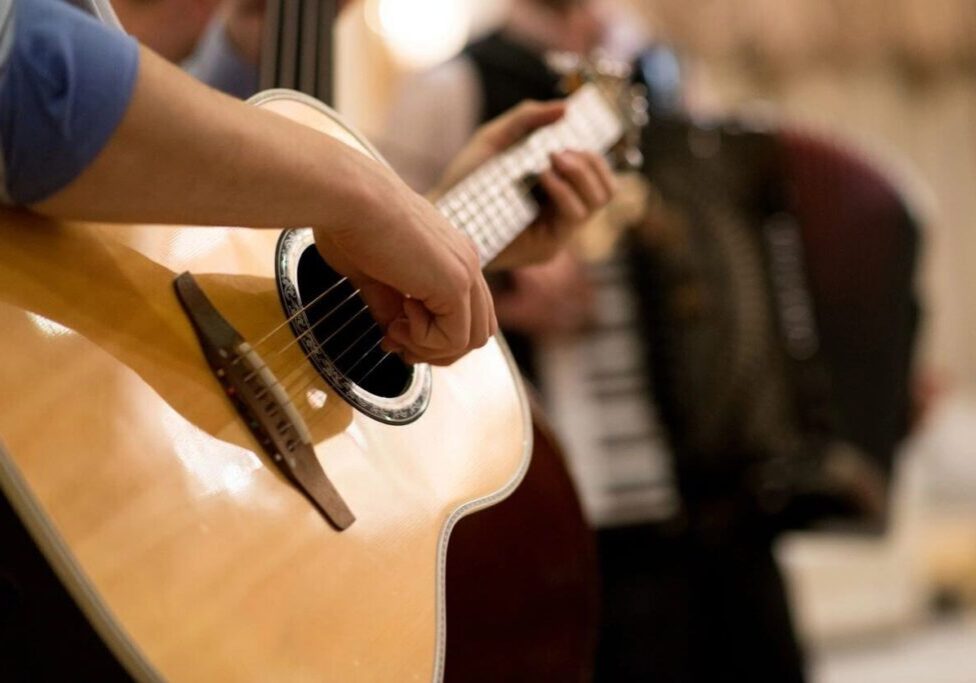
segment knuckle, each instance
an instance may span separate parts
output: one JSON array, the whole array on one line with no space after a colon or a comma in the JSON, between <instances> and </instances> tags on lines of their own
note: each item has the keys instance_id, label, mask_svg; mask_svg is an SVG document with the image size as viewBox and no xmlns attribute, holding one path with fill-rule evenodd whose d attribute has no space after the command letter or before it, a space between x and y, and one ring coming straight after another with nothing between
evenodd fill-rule
<instances>
[{"instance_id":1,"label":"knuckle","mask_svg":"<svg viewBox=\"0 0 976 683\"><path fill-rule=\"evenodd\" d=\"M469 244L468 249L466 249L464 257L464 264L468 272L471 276L480 272L480 259L477 251L474 246Z\"/></svg>"},{"instance_id":2,"label":"knuckle","mask_svg":"<svg viewBox=\"0 0 976 683\"><path fill-rule=\"evenodd\" d=\"M571 193L569 189L569 185L564 181L554 177L550 182L550 186L546 188L551 198L559 204L565 203L571 197Z\"/></svg>"},{"instance_id":3,"label":"knuckle","mask_svg":"<svg viewBox=\"0 0 976 683\"><path fill-rule=\"evenodd\" d=\"M451 350L455 352L463 352L468 349L472 348L473 338L469 330L464 333L458 340L457 344L453 346Z\"/></svg>"},{"instance_id":4,"label":"knuckle","mask_svg":"<svg viewBox=\"0 0 976 683\"><path fill-rule=\"evenodd\" d=\"M449 269L448 273L447 284L457 296L461 296L470 288L472 280L471 270L463 259L462 262Z\"/></svg>"},{"instance_id":5,"label":"knuckle","mask_svg":"<svg viewBox=\"0 0 976 683\"><path fill-rule=\"evenodd\" d=\"M578 152L568 151L560 155L561 162L565 169L570 172L579 172L584 168Z\"/></svg>"},{"instance_id":6,"label":"knuckle","mask_svg":"<svg viewBox=\"0 0 976 683\"><path fill-rule=\"evenodd\" d=\"M548 261L555 257L561 248L561 241L555 241L552 243L547 245L538 253L538 261Z\"/></svg>"}]
</instances>

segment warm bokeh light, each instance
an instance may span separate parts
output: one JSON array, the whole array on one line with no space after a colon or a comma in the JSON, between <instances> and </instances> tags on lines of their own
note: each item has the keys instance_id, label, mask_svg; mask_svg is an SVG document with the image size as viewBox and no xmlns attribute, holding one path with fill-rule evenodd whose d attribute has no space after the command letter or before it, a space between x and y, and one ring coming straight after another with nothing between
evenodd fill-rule
<instances>
[{"instance_id":1,"label":"warm bokeh light","mask_svg":"<svg viewBox=\"0 0 976 683\"><path fill-rule=\"evenodd\" d=\"M453 0L374 0L367 12L375 20L370 23L382 35L393 54L407 68L421 68L433 65L449 58L461 50L467 40L471 23L471 14L468 2Z\"/></svg>"}]
</instances>

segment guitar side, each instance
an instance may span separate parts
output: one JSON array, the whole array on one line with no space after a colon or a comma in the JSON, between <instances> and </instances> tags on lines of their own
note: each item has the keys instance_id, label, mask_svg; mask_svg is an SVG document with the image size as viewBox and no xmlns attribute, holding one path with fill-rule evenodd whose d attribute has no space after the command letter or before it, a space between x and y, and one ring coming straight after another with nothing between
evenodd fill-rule
<instances>
[{"instance_id":1,"label":"guitar side","mask_svg":"<svg viewBox=\"0 0 976 683\"><path fill-rule=\"evenodd\" d=\"M358 519L347 531L333 530L259 450L207 366L170 283L177 272L192 270L216 305L249 340L283 321L273 277L276 231L60 224L8 211L0 219L0 397L0 486L82 609L131 674L141 680L440 680L444 654L444 571L449 530L462 515L508 496L525 471L532 439L525 400L504 345L495 340L449 368L434 370L431 404L420 420L405 426L382 425L354 411L323 382L317 385L325 404L310 425L319 461ZM370 153L351 131L322 110L280 95L265 104ZM285 360L304 361L295 348Z\"/></svg>"}]
</instances>

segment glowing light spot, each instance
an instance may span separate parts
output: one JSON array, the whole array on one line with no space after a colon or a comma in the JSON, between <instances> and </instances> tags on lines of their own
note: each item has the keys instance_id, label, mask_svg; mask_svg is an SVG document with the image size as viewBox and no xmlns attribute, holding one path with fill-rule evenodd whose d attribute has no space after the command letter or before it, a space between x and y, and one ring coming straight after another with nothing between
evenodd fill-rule
<instances>
[{"instance_id":1,"label":"glowing light spot","mask_svg":"<svg viewBox=\"0 0 976 683\"><path fill-rule=\"evenodd\" d=\"M161 416L163 425L167 432L175 454L182 464L184 470L199 487L199 492L204 495L223 493L234 495L244 494L250 486L255 472L261 468L261 461L254 453L232 444L215 439L187 421L174 411L166 410Z\"/></svg>"},{"instance_id":2,"label":"glowing light spot","mask_svg":"<svg viewBox=\"0 0 976 683\"><path fill-rule=\"evenodd\" d=\"M451 57L462 49L469 35L471 16L468 3L457 0L377 0L378 30L397 59L408 67L421 68L434 65Z\"/></svg>"},{"instance_id":3,"label":"glowing light spot","mask_svg":"<svg viewBox=\"0 0 976 683\"><path fill-rule=\"evenodd\" d=\"M306 395L307 403L314 409L320 409L324 407L327 401L328 395L323 391L319 389L310 389Z\"/></svg>"},{"instance_id":4,"label":"glowing light spot","mask_svg":"<svg viewBox=\"0 0 976 683\"><path fill-rule=\"evenodd\" d=\"M57 337L68 336L74 334L73 330L58 323L36 314L28 312L27 314L31 323L45 335L51 337Z\"/></svg>"}]
</instances>

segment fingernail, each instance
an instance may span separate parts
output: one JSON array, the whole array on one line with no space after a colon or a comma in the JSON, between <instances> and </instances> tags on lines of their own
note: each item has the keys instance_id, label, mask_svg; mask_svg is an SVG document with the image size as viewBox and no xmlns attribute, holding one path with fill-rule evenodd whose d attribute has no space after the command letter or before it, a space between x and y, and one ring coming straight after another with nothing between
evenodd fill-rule
<instances>
[{"instance_id":1,"label":"fingernail","mask_svg":"<svg viewBox=\"0 0 976 683\"><path fill-rule=\"evenodd\" d=\"M395 353L399 354L404 350L403 346L387 337L385 337L382 341L380 345L383 351L389 353Z\"/></svg>"}]
</instances>

